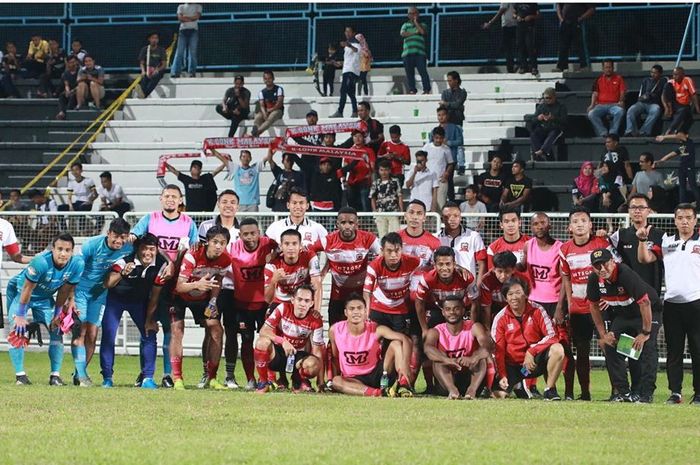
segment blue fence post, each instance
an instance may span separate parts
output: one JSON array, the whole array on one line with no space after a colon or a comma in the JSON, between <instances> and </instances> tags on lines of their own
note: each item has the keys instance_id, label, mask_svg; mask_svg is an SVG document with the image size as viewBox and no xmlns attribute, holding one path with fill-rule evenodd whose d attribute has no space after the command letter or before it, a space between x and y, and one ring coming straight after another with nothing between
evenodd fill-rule
<instances>
[{"instance_id":1,"label":"blue fence post","mask_svg":"<svg viewBox=\"0 0 700 465\"><path fill-rule=\"evenodd\" d=\"M675 65L677 67L679 66L686 41L689 30L692 23L693 18L693 14L695 10L695 5L696 4L692 3L690 9L687 22L684 33L678 53L677 59Z\"/></svg>"}]
</instances>

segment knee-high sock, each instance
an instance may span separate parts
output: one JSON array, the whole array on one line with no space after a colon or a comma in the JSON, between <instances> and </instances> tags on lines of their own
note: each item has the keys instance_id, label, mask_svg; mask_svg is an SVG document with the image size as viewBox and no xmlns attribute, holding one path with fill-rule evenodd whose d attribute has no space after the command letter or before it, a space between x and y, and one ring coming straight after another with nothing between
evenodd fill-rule
<instances>
[{"instance_id":1,"label":"knee-high sock","mask_svg":"<svg viewBox=\"0 0 700 465\"><path fill-rule=\"evenodd\" d=\"M79 378L83 378L87 377L86 368L86 351L84 346L72 346L71 351L73 356L76 373Z\"/></svg>"},{"instance_id":2,"label":"knee-high sock","mask_svg":"<svg viewBox=\"0 0 700 465\"><path fill-rule=\"evenodd\" d=\"M182 358L177 356L173 356L170 360L170 362L172 365L172 373L174 378L177 379L182 379Z\"/></svg>"},{"instance_id":3,"label":"knee-high sock","mask_svg":"<svg viewBox=\"0 0 700 465\"><path fill-rule=\"evenodd\" d=\"M146 337L142 338L142 348L141 352L143 361L142 371L144 378L153 378L154 374L157 352L157 342L155 333L151 333Z\"/></svg>"},{"instance_id":4,"label":"knee-high sock","mask_svg":"<svg viewBox=\"0 0 700 465\"><path fill-rule=\"evenodd\" d=\"M263 383L269 381L268 366L269 359L269 355L266 350L262 350L254 349L254 358L256 367L258 374L259 382Z\"/></svg>"},{"instance_id":5,"label":"knee-high sock","mask_svg":"<svg viewBox=\"0 0 700 465\"><path fill-rule=\"evenodd\" d=\"M489 358L487 361L487 366L486 377L487 385L488 389L493 389L496 375L495 363L494 365L493 359Z\"/></svg>"},{"instance_id":6,"label":"knee-high sock","mask_svg":"<svg viewBox=\"0 0 700 465\"><path fill-rule=\"evenodd\" d=\"M9 352L10 358L15 370L16 375L21 375L25 373L24 368L24 348L18 348L10 347Z\"/></svg>"},{"instance_id":7,"label":"knee-high sock","mask_svg":"<svg viewBox=\"0 0 700 465\"><path fill-rule=\"evenodd\" d=\"M170 352L169 348L171 337L171 332L164 332L162 349L163 357L164 375L168 375L172 373L173 369L172 370L171 363Z\"/></svg>"},{"instance_id":8,"label":"knee-high sock","mask_svg":"<svg viewBox=\"0 0 700 465\"><path fill-rule=\"evenodd\" d=\"M51 331L50 335L49 356L52 374L57 374L60 372L62 364L64 352L64 348L62 335L57 331Z\"/></svg>"}]
</instances>

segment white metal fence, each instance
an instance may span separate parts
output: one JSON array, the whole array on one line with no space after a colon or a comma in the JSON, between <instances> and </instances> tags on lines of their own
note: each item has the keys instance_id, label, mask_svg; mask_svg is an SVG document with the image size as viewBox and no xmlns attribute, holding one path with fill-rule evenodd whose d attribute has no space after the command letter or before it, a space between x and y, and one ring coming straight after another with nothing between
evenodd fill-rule
<instances>
[{"instance_id":1,"label":"white metal fence","mask_svg":"<svg viewBox=\"0 0 700 465\"><path fill-rule=\"evenodd\" d=\"M87 237L105 232L109 222L118 216L111 212L1 212L0 217L12 222L24 254L32 255L45 249L51 238L59 231L67 231L74 235L78 248ZM487 245L501 235L497 213L483 214L463 214L463 224L468 225L479 231ZM125 313L118 333L117 348L120 353L131 354L138 353L140 333ZM619 228L629 226L629 217L624 214L593 214L594 230L601 229L613 232ZM562 241L570 239L568 229L568 213L546 212L550 218L552 236ZM184 347L187 354L197 354L200 350L203 331L188 319ZM272 222L288 217L286 213L264 212L240 212L237 219L248 217L257 219L263 232ZM398 216L403 225L403 213L359 213L360 228L377 234L375 218L379 216ZM672 214L650 215L649 222L659 228L670 233L675 230ZM334 230L338 213L309 213L307 217L322 224L329 232ZM443 226L439 214L431 212L427 214L425 229L436 235ZM11 262L5 257L2 273L3 285L13 275L21 270L21 266ZM198 213L187 213L198 224L214 217L217 213L206 212ZM128 212L123 217L134 226L147 212ZM658 341L660 360L665 361L666 348L662 328ZM523 233L530 234L530 214L523 214L521 220ZM324 301L327 301L330 288L330 278L328 274L324 286ZM602 360L602 353L594 343L592 349L594 359ZM4 347L8 329L6 328L0 342ZM686 350L686 358L690 361Z\"/></svg>"}]
</instances>

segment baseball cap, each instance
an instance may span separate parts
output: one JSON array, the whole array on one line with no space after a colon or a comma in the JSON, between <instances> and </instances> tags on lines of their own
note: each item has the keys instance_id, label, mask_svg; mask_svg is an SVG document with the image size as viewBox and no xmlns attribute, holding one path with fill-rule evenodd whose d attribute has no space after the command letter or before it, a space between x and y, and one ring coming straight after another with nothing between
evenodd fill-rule
<instances>
[{"instance_id":1,"label":"baseball cap","mask_svg":"<svg viewBox=\"0 0 700 465\"><path fill-rule=\"evenodd\" d=\"M319 159L319 163L329 162L331 161L329 157L322 157Z\"/></svg>"},{"instance_id":2,"label":"baseball cap","mask_svg":"<svg viewBox=\"0 0 700 465\"><path fill-rule=\"evenodd\" d=\"M318 113L314 110L309 110L311 111L307 112L306 117L313 116L318 117Z\"/></svg>"},{"instance_id":3,"label":"baseball cap","mask_svg":"<svg viewBox=\"0 0 700 465\"><path fill-rule=\"evenodd\" d=\"M613 258L612 254L608 249L604 248L600 248L593 251L590 256L591 264L593 265L607 262Z\"/></svg>"}]
</instances>

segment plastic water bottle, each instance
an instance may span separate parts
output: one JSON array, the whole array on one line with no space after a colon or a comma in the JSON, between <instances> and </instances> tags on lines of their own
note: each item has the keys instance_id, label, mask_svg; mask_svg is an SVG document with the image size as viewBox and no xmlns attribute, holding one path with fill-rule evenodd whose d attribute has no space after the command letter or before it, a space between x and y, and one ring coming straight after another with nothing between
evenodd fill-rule
<instances>
[{"instance_id":1,"label":"plastic water bottle","mask_svg":"<svg viewBox=\"0 0 700 465\"><path fill-rule=\"evenodd\" d=\"M295 365L295 354L292 354L287 357L287 360L285 370L288 373L293 373Z\"/></svg>"},{"instance_id":2,"label":"plastic water bottle","mask_svg":"<svg viewBox=\"0 0 700 465\"><path fill-rule=\"evenodd\" d=\"M383 371L383 373L380 380L380 388L383 389L387 389L389 386L389 379L387 371Z\"/></svg>"},{"instance_id":3,"label":"plastic water bottle","mask_svg":"<svg viewBox=\"0 0 700 465\"><path fill-rule=\"evenodd\" d=\"M522 366L520 372L521 370L521 374L526 378L531 375L531 371L524 366Z\"/></svg>"}]
</instances>

